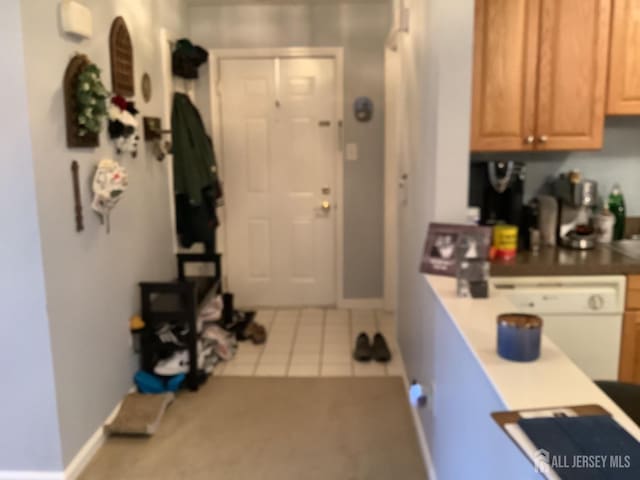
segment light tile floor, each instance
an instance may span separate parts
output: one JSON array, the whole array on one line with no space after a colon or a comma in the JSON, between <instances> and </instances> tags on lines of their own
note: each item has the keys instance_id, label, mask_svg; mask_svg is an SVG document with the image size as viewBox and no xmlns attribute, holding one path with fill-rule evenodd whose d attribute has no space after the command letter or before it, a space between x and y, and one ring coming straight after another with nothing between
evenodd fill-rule
<instances>
[{"instance_id":1,"label":"light tile floor","mask_svg":"<svg viewBox=\"0 0 640 480\"><path fill-rule=\"evenodd\" d=\"M300 309L258 310L256 320L267 328L268 336L266 345L256 346L249 342L241 342L235 358L216 367L213 375L232 376L272 376L313 377L372 376L403 375L404 369L397 345L394 315L380 311L368 310L345 310L310 308ZM366 363L356 362L351 358L356 336L363 331L371 337L378 331L384 335L392 353L392 361L384 364L373 361Z\"/></svg>"}]
</instances>

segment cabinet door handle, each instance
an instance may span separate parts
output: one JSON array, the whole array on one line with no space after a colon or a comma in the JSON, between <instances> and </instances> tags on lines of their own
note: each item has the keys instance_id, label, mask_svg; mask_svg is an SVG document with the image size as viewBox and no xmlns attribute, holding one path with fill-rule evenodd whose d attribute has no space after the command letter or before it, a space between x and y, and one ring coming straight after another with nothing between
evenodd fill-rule
<instances>
[{"instance_id":1,"label":"cabinet door handle","mask_svg":"<svg viewBox=\"0 0 640 480\"><path fill-rule=\"evenodd\" d=\"M548 140L548 136L546 135L541 135L538 139L539 143L546 143Z\"/></svg>"},{"instance_id":2,"label":"cabinet door handle","mask_svg":"<svg viewBox=\"0 0 640 480\"><path fill-rule=\"evenodd\" d=\"M524 140L526 144L528 144L530 145L534 143L535 139L534 135L527 135Z\"/></svg>"}]
</instances>

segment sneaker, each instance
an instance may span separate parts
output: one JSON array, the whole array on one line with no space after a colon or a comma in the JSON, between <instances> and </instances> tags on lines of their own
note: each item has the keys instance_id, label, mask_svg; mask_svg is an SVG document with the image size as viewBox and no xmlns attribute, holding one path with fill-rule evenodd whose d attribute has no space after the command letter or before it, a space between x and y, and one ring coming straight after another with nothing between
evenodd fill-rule
<instances>
[{"instance_id":1,"label":"sneaker","mask_svg":"<svg viewBox=\"0 0 640 480\"><path fill-rule=\"evenodd\" d=\"M190 368L190 360L188 350L180 350L167 359L159 361L154 368L154 373L163 376L172 376L181 373L187 373ZM206 359L215 353L213 346L205 346L200 343L198 345L198 368L202 369L206 363Z\"/></svg>"},{"instance_id":2,"label":"sneaker","mask_svg":"<svg viewBox=\"0 0 640 480\"><path fill-rule=\"evenodd\" d=\"M356 340L355 348L353 354L353 358L357 361L363 362L367 362L371 360L372 356L372 347L368 336L365 332L361 332L358 336Z\"/></svg>"},{"instance_id":3,"label":"sneaker","mask_svg":"<svg viewBox=\"0 0 640 480\"><path fill-rule=\"evenodd\" d=\"M177 344L181 345L181 348L185 348L188 342L188 338L190 331L189 325L185 323L181 325L179 324L173 327L172 332L173 335L176 340Z\"/></svg>"},{"instance_id":4,"label":"sneaker","mask_svg":"<svg viewBox=\"0 0 640 480\"><path fill-rule=\"evenodd\" d=\"M168 324L164 324L158 328L152 338L152 347L153 349L161 359L168 359L177 351L185 349L186 345L177 337Z\"/></svg>"},{"instance_id":5,"label":"sneaker","mask_svg":"<svg viewBox=\"0 0 640 480\"><path fill-rule=\"evenodd\" d=\"M168 324L163 324L155 333L159 340L163 343L169 344L173 344L181 348L184 348L184 344L180 341L174 332Z\"/></svg>"},{"instance_id":6,"label":"sneaker","mask_svg":"<svg viewBox=\"0 0 640 480\"><path fill-rule=\"evenodd\" d=\"M389 349L386 341L384 337L381 333L376 333L373 340L372 351L373 358L378 362L389 362L391 359L391 353Z\"/></svg>"},{"instance_id":7,"label":"sneaker","mask_svg":"<svg viewBox=\"0 0 640 480\"><path fill-rule=\"evenodd\" d=\"M154 368L154 373L161 376L171 376L183 373L187 373L189 369L189 355L187 350L182 350L175 353L167 359L159 361Z\"/></svg>"}]
</instances>

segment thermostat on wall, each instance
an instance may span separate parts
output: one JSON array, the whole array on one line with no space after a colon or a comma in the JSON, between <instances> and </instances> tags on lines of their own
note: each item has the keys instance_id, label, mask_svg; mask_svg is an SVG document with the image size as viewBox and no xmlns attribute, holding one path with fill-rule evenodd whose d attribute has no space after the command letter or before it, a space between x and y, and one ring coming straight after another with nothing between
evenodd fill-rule
<instances>
[{"instance_id":1,"label":"thermostat on wall","mask_svg":"<svg viewBox=\"0 0 640 480\"><path fill-rule=\"evenodd\" d=\"M92 15L90 9L79 2L71 0L63 0L60 5L61 25L64 32L84 38L90 38L93 32L92 23Z\"/></svg>"}]
</instances>

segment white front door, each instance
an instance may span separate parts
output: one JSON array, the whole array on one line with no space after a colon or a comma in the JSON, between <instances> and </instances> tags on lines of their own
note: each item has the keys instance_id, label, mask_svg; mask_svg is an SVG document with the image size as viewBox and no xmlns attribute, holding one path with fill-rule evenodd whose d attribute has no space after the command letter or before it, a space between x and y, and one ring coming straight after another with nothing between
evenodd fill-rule
<instances>
[{"instance_id":1,"label":"white front door","mask_svg":"<svg viewBox=\"0 0 640 480\"><path fill-rule=\"evenodd\" d=\"M279 306L332 305L336 303L334 183L337 156L336 93L336 72L334 59L322 58L265 59L223 59L220 63L220 77L222 120L222 156L225 203L227 273L229 290L235 294L237 306Z\"/></svg>"}]
</instances>

